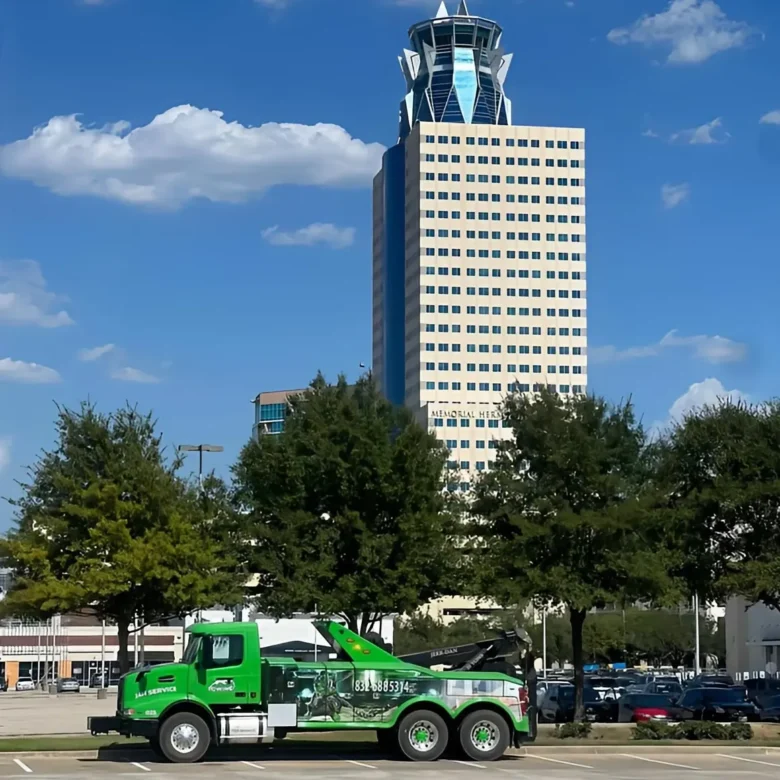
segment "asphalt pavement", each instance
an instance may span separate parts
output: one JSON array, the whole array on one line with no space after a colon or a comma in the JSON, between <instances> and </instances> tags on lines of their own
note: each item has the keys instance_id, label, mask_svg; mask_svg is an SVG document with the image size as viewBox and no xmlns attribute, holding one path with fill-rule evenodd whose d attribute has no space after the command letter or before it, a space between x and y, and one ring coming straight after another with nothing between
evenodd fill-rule
<instances>
[{"instance_id":1,"label":"asphalt pavement","mask_svg":"<svg viewBox=\"0 0 780 780\"><path fill-rule=\"evenodd\" d=\"M379 755L361 752L358 759L343 755L296 757L293 751L255 750L231 760L212 760L193 765L170 765L151 760L148 755L138 756L138 761L103 759L16 757L0 757L0 778L38 777L44 780L72 780L76 778L143 777L147 780L170 780L196 778L257 778L287 780L311 780L312 776L350 780L383 779L412 780L515 780L595 780L611 778L618 780L679 780L694 775L704 780L747 780L765 778L780 780L780 754L752 753L748 756L730 752L724 748L715 748L710 752L687 753L678 750L650 752L601 755L582 754L565 750L555 755L510 757L491 763L465 762L447 760L431 763L413 763L389 760Z\"/></svg>"}]
</instances>

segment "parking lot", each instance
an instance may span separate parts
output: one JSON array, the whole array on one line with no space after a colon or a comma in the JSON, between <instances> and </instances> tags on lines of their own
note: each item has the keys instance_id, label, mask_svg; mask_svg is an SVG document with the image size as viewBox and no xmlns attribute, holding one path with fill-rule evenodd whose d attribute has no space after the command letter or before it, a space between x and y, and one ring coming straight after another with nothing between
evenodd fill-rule
<instances>
[{"instance_id":1,"label":"parking lot","mask_svg":"<svg viewBox=\"0 0 780 780\"><path fill-rule=\"evenodd\" d=\"M621 780L652 780L659 777L670 780L694 775L715 780L770 777L780 779L780 755L757 751L746 753L714 748L708 753L673 750L602 755L593 755L563 750L525 756L513 756L488 764L445 760L427 765L388 760L380 755L364 751L354 754L308 754L303 757L288 749L270 749L252 750L228 760L218 758L192 766L156 763L147 753L139 755L137 761L112 759L108 757L93 759L24 757L20 758L0 757L0 778L22 777L59 778L126 776L154 778L248 778L261 776L267 779L277 777L287 780L309 780L315 772L318 777L337 778L386 778L436 780L443 777L459 780L538 780L575 780L579 778L617 778Z\"/></svg>"},{"instance_id":2,"label":"parking lot","mask_svg":"<svg viewBox=\"0 0 780 780\"><path fill-rule=\"evenodd\" d=\"M35 693L8 693L0 694L0 736L19 736L45 734L50 735L84 733L87 727L87 717L91 715L112 715L116 708L116 693L110 694L107 700L98 700L95 691L90 693L50 695Z\"/></svg>"}]
</instances>

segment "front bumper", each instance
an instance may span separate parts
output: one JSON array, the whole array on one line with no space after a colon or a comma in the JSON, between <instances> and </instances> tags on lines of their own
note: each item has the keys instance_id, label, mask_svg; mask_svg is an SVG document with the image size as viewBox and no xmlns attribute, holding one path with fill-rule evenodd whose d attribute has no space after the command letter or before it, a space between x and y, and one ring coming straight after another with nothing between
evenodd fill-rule
<instances>
[{"instance_id":1,"label":"front bumper","mask_svg":"<svg viewBox=\"0 0 780 780\"><path fill-rule=\"evenodd\" d=\"M123 717L118 715L113 717L101 716L88 718L88 729L93 736L102 734L117 733L129 737L135 736L149 738L156 737L158 729L158 720L139 720Z\"/></svg>"}]
</instances>

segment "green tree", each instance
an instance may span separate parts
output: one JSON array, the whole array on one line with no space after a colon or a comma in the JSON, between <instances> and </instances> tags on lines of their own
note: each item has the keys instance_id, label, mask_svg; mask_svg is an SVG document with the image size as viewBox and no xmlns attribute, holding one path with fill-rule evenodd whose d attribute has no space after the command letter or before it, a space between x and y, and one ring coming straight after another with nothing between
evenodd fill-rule
<instances>
[{"instance_id":1,"label":"green tree","mask_svg":"<svg viewBox=\"0 0 780 780\"><path fill-rule=\"evenodd\" d=\"M343 377L330 386L320 374L306 392L291 400L284 433L262 437L246 446L234 468L235 493L248 569L259 574L256 602L264 612L281 617L300 610L342 615L352 629L365 635L382 615L411 613L424 603L456 588L455 576L461 554L454 540L456 523L442 487L446 453L434 436L418 425L407 410L396 408L380 396L370 375L349 386Z\"/></svg>"},{"instance_id":2,"label":"green tree","mask_svg":"<svg viewBox=\"0 0 780 780\"><path fill-rule=\"evenodd\" d=\"M659 509L658 537L669 549L672 572L685 595L698 594L701 603L722 602L732 594L742 594L752 601L761 601L780 608L780 406L777 401L756 406L725 400L693 411L671 429L661 442L658 471Z\"/></svg>"},{"instance_id":3,"label":"green tree","mask_svg":"<svg viewBox=\"0 0 780 780\"><path fill-rule=\"evenodd\" d=\"M409 618L400 620L394 629L394 650L396 654L401 655L437 648L455 646L479 641L493 636L499 629L492 620L467 616L462 616L448 625L427 615L417 613Z\"/></svg>"},{"instance_id":4,"label":"green tree","mask_svg":"<svg viewBox=\"0 0 780 780\"><path fill-rule=\"evenodd\" d=\"M57 441L52 451L44 452L30 470L21 498L12 502L16 508L16 525L0 543L0 557L14 572L14 585L1 606L6 614L45 616L67 612L83 612L117 624L119 641L119 664L122 671L129 669L128 635L137 615L147 624L186 615L196 609L239 600L241 580L225 547L217 541L213 520L204 513L203 502L195 488L177 477L178 462L168 463L153 418L129 407L110 414L99 413L93 404L84 403L79 410L59 409L56 425Z\"/></svg>"},{"instance_id":5,"label":"green tree","mask_svg":"<svg viewBox=\"0 0 780 780\"><path fill-rule=\"evenodd\" d=\"M512 438L500 444L494 468L476 485L473 560L479 594L507 605L532 597L538 604L561 603L568 608L572 637L572 659L575 669L577 718L582 717L583 661L583 630L588 611L612 602L624 603L654 596L666 588L665 565L643 536L646 510L640 498L648 478L646 437L630 403L614 406L592 395L566 398L545 390L533 396L513 394L504 403L504 417L512 432Z\"/></svg>"},{"instance_id":6,"label":"green tree","mask_svg":"<svg viewBox=\"0 0 780 780\"><path fill-rule=\"evenodd\" d=\"M609 613L591 615L584 625L583 630L583 651L585 656L591 663L608 664L627 660L627 640L626 627L621 613Z\"/></svg>"},{"instance_id":7,"label":"green tree","mask_svg":"<svg viewBox=\"0 0 780 780\"><path fill-rule=\"evenodd\" d=\"M546 662L549 669L555 664L562 668L566 662L570 662L572 654L572 645L571 626L568 616L548 615L546 622L547 656ZM531 637L535 654L541 660L543 656L543 624L539 622L534 625L526 626Z\"/></svg>"}]
</instances>

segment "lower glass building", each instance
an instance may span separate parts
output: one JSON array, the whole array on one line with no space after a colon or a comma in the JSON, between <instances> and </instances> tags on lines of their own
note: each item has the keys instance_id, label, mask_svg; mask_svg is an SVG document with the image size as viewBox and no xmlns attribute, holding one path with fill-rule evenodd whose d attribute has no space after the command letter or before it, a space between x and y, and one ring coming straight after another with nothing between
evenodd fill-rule
<instances>
[{"instance_id":1,"label":"lower glass building","mask_svg":"<svg viewBox=\"0 0 780 780\"><path fill-rule=\"evenodd\" d=\"M277 434L283 432L289 409L288 398L298 395L306 391L301 389L266 392L258 394L254 400L255 412L255 420L253 428L253 438L257 438L261 435Z\"/></svg>"}]
</instances>

